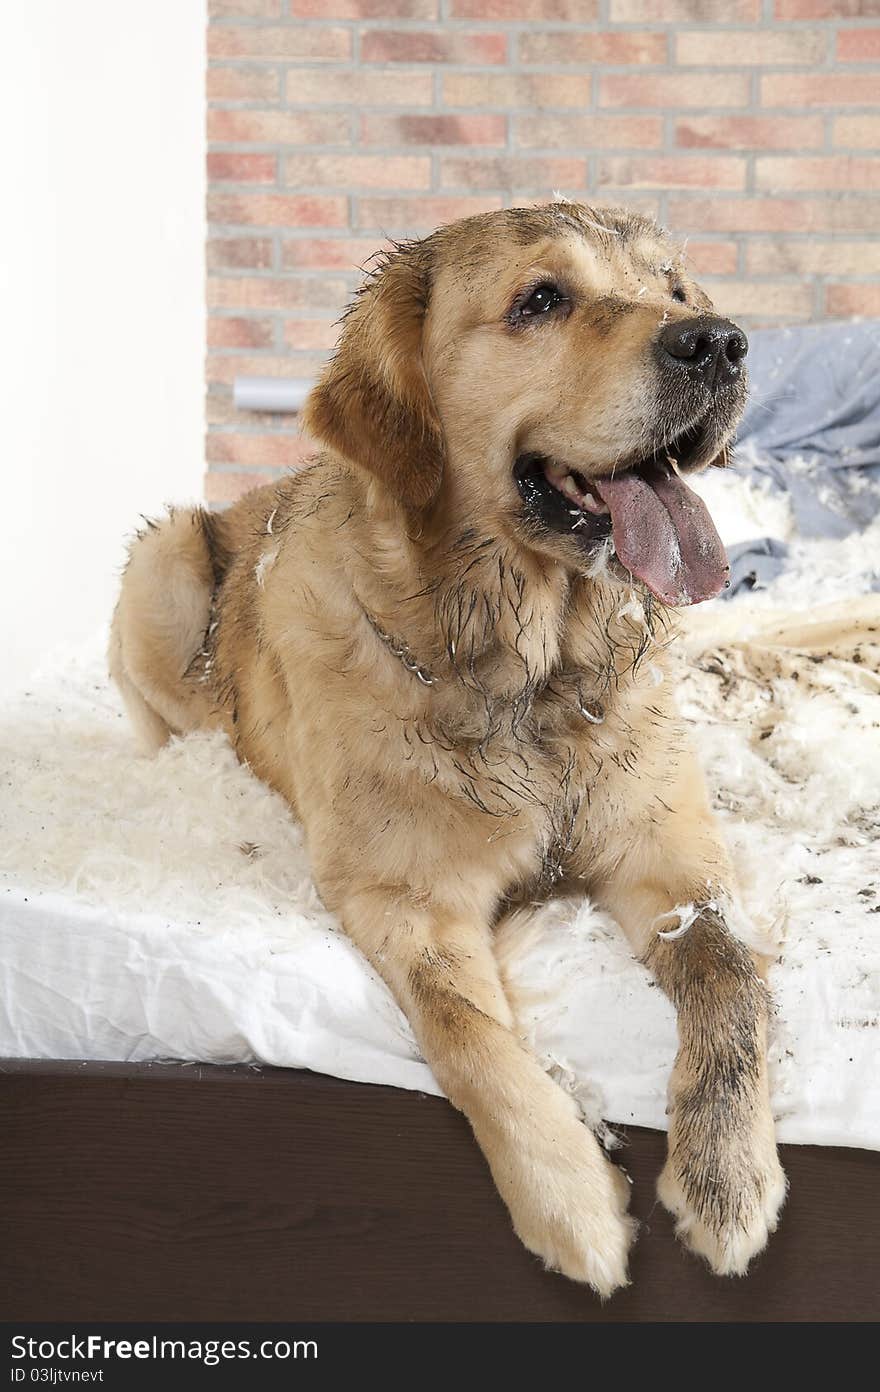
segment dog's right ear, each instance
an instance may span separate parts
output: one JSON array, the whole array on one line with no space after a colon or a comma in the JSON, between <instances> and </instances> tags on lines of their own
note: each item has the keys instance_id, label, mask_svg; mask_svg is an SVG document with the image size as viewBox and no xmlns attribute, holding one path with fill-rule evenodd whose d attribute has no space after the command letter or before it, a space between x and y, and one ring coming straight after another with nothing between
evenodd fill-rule
<instances>
[{"instance_id":1,"label":"dog's right ear","mask_svg":"<svg viewBox=\"0 0 880 1392\"><path fill-rule=\"evenodd\" d=\"M305 404L304 430L377 478L392 495L409 508L422 509L436 497L442 475L445 451L442 431L422 365L422 333L429 292L430 257L424 242L395 249L364 285L346 315L336 353Z\"/></svg>"}]
</instances>

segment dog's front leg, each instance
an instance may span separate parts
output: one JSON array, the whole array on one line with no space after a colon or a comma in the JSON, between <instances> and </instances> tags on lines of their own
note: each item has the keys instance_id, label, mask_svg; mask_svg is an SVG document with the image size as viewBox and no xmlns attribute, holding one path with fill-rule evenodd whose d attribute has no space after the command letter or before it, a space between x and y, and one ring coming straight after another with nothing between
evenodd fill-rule
<instances>
[{"instance_id":1,"label":"dog's front leg","mask_svg":"<svg viewBox=\"0 0 880 1392\"><path fill-rule=\"evenodd\" d=\"M679 1046L670 1082L668 1159L657 1188L660 1198L677 1219L677 1234L719 1274L742 1274L775 1227L787 1184L777 1157L768 1088L766 1049L769 996L751 953L726 927L719 883L708 889L705 871L725 862L723 850L704 858L699 874L686 850L712 845L712 830L705 822L694 839L676 834L677 813L671 810L668 823L634 842L612 878L598 888L596 898L617 918L638 954L678 1010ZM677 831L692 831L692 818L684 817Z\"/></svg>"},{"instance_id":2,"label":"dog's front leg","mask_svg":"<svg viewBox=\"0 0 880 1392\"><path fill-rule=\"evenodd\" d=\"M635 1226L625 1215L629 1189L623 1174L608 1162L591 1131L580 1121L574 1101L555 1084L513 1033L511 1012L498 975L487 926L465 921L462 915L400 892L371 889L348 895L341 910L346 930L388 983L412 1025L425 1058L450 1101L467 1116L522 1242L549 1266L607 1296L627 1281L627 1253Z\"/></svg>"}]
</instances>

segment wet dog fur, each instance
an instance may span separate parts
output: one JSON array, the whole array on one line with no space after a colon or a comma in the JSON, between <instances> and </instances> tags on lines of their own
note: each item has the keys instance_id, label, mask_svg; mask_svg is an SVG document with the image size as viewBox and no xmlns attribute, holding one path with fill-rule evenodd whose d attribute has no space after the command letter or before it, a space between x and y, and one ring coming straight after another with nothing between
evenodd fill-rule
<instances>
[{"instance_id":1,"label":"wet dog fur","mask_svg":"<svg viewBox=\"0 0 880 1392\"><path fill-rule=\"evenodd\" d=\"M607 1296L627 1282L627 1255L634 1233L625 1178L521 1040L493 953L494 927L512 904L573 886L607 908L678 1011L679 1047L670 1084L669 1154L658 1188L684 1242L720 1273L742 1274L773 1228L786 1188L775 1150L766 1071L767 992L751 955L728 930L725 913L735 889L697 761L677 713L668 653L675 615L616 565L606 537L549 531L528 511L516 478L517 460L552 457L590 481L664 446L704 412L693 468L723 462L745 393L674 387L656 364L660 326L712 311L678 255L651 222L617 210L555 204L470 218L382 256L344 319L337 352L309 400L305 425L322 448L310 468L249 494L224 514L182 509L147 527L133 545L112 627L111 668L146 749L193 730L221 727L256 774L282 793L303 823L321 897L394 992L445 1095L467 1115L522 1242L547 1265ZM545 311L547 285L562 296Z\"/></svg>"}]
</instances>

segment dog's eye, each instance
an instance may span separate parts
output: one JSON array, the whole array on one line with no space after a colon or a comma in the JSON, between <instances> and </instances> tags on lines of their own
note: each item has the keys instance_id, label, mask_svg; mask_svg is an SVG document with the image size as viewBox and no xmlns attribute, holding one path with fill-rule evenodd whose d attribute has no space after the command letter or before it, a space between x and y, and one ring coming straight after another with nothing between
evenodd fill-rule
<instances>
[{"instance_id":1,"label":"dog's eye","mask_svg":"<svg viewBox=\"0 0 880 1392\"><path fill-rule=\"evenodd\" d=\"M672 288L671 294L673 299L681 303L687 303L687 296L685 290L680 286L676 286Z\"/></svg>"},{"instance_id":2,"label":"dog's eye","mask_svg":"<svg viewBox=\"0 0 880 1392\"><path fill-rule=\"evenodd\" d=\"M532 317L544 314L557 307L565 298L561 291L554 285L550 283L544 283L535 288L519 308L519 315L525 317Z\"/></svg>"}]
</instances>

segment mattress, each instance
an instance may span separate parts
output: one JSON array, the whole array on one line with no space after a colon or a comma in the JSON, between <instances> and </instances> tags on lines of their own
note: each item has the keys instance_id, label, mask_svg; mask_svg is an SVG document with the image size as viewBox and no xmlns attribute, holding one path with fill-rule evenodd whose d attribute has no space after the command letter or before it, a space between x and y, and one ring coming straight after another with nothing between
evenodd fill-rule
<instances>
[{"instance_id":1,"label":"mattress","mask_svg":"<svg viewBox=\"0 0 880 1392\"><path fill-rule=\"evenodd\" d=\"M283 802L242 767L221 735L198 735L174 741L151 760L139 755L105 668L102 634L85 650L55 654L0 720L0 1057L268 1063L433 1093L439 1090L390 994L322 906L309 874L301 831ZM743 888L738 932L768 955L775 1007L770 1044L772 1102L782 1141L880 1148L877 1052L880 1005L880 601L869 566L880 545L880 522L846 538L805 540L794 533L785 500L729 473L701 484L730 543L753 535L771 519L788 546L788 567L770 586L688 612L676 680ZM665 1127L665 1084L676 1048L674 1014L611 920L585 900L555 902L514 918L499 940L499 953L521 1031L551 1073L576 1096L590 1124Z\"/></svg>"}]
</instances>

